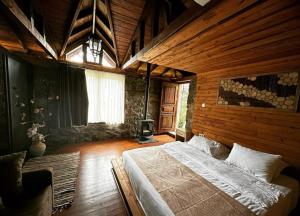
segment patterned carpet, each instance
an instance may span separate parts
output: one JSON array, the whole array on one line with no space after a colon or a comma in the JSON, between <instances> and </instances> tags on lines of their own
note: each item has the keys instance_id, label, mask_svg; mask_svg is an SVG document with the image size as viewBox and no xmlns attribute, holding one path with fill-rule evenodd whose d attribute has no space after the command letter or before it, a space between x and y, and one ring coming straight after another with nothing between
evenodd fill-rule
<instances>
[{"instance_id":1,"label":"patterned carpet","mask_svg":"<svg viewBox=\"0 0 300 216\"><path fill-rule=\"evenodd\" d=\"M76 183L78 174L78 169L80 161L80 152L74 152L76 153L64 154L59 154L40 157L29 159L25 164L23 168L23 172L31 171L46 168L52 167L53 171L53 177L54 199L54 206L53 213L61 210L64 208L70 207L72 203L75 196Z\"/></svg>"}]
</instances>

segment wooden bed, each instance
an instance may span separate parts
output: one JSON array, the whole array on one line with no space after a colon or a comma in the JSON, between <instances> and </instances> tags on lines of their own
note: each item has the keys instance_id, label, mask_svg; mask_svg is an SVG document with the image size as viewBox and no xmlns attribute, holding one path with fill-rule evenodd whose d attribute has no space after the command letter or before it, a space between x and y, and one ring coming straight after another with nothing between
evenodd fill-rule
<instances>
[{"instance_id":1,"label":"wooden bed","mask_svg":"<svg viewBox=\"0 0 300 216\"><path fill-rule=\"evenodd\" d=\"M134 192L127 174L123 166L122 160L121 156L120 158L116 158L111 160L112 166L112 172L117 186L126 209L127 215L140 216L145 216L143 209L140 204L136 197L135 192ZM291 215L298 215L299 207L299 202L298 205L296 209L293 209L295 210L289 214ZM293 175L288 175L295 178L297 176Z\"/></svg>"},{"instance_id":2,"label":"wooden bed","mask_svg":"<svg viewBox=\"0 0 300 216\"><path fill-rule=\"evenodd\" d=\"M138 201L132 188L128 177L123 167L121 158L116 158L111 161L112 165L112 172L119 191L120 191L121 196L125 206L127 214L133 216L145 216L145 215Z\"/></svg>"}]
</instances>

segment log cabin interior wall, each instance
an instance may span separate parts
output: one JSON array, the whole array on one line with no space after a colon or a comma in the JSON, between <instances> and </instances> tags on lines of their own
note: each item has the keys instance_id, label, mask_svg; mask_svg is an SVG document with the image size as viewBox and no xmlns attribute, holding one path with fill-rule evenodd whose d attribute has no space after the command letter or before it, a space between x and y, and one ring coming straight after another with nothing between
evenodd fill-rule
<instances>
[{"instance_id":1,"label":"log cabin interior wall","mask_svg":"<svg viewBox=\"0 0 300 216\"><path fill-rule=\"evenodd\" d=\"M283 155L287 161L300 167L300 113L291 113L266 109L235 107L226 107L217 105L218 90L220 79L226 77L233 77L243 75L254 75L254 74L290 71L299 71L300 56L296 54L299 53L300 22L299 17L292 17L296 15L295 10L299 10L299 5L288 6L286 3L279 8L266 4L265 10L256 15L262 18L241 27L238 31L241 33L235 41L228 41L234 39L235 34L229 33L225 36L216 38L215 45L216 48L203 55L206 60L202 70L198 70L197 96L196 98L193 131L195 134L202 133L221 142L231 146L233 142L238 142L246 146L259 150ZM230 23L234 24L235 21L228 20L223 26L229 26ZM220 58L214 58L210 60L209 54L218 55ZM202 46L203 50L210 43L207 43ZM249 11L253 12L258 8L253 8ZM218 42L223 42L222 46L218 46ZM202 103L206 104L205 108L201 107ZM234 51L234 45L238 50ZM218 28L222 30L222 25Z\"/></svg>"},{"instance_id":2,"label":"log cabin interior wall","mask_svg":"<svg viewBox=\"0 0 300 216\"><path fill-rule=\"evenodd\" d=\"M287 112L261 108L229 107L217 105L218 90L220 79L248 75L271 73L299 71L300 67L300 20L299 16L300 2L295 0L282 1L278 0L266 1L241 1L228 0L220 2L161 43L157 44L154 48L147 47L138 54L137 59L186 71L197 73L197 88L193 121L193 134L203 133L207 136L230 146L235 142L237 142L254 149L283 155L284 159L295 166L300 167L300 112ZM206 105L203 109L202 102Z\"/></svg>"},{"instance_id":3,"label":"log cabin interior wall","mask_svg":"<svg viewBox=\"0 0 300 216\"><path fill-rule=\"evenodd\" d=\"M239 34L233 32L216 38L214 44L206 54L202 54L205 59L203 69L199 67L197 79L197 95L195 104L194 121L193 130L195 134L202 133L221 142L231 146L233 142L238 142L246 146L259 150L283 155L286 160L296 166L300 167L300 112L287 112L261 108L233 107L226 107L217 105L218 90L219 84L221 78L268 73L287 72L300 71L300 41L299 39L300 35L299 2L293 1L287 1L283 2L275 1L271 5L270 1L265 1L239 15L236 20L229 20L215 29L226 31L223 27L237 25L238 19L244 17L246 22L249 19L248 25L242 25L237 31ZM209 43L199 45L204 49ZM255 17L260 18L251 21L251 17ZM206 104L206 108L202 108L202 103ZM210 55L220 57L209 58ZM260 13L256 13L259 8ZM222 41L222 45L218 44Z\"/></svg>"}]
</instances>

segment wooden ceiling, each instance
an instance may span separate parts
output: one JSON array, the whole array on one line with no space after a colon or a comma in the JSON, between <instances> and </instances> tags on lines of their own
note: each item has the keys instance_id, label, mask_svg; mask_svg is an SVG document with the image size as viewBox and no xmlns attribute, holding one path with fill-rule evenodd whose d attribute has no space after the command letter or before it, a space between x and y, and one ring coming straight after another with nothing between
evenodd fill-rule
<instances>
[{"instance_id":1,"label":"wooden ceiling","mask_svg":"<svg viewBox=\"0 0 300 216\"><path fill-rule=\"evenodd\" d=\"M87 42L89 36L93 33L101 40L105 50L116 63L116 65L121 67L124 63L132 57L132 51L135 47L135 54L139 51L167 28L171 26L183 14L185 18L190 15L188 9L192 8L196 11L201 7L192 0L120 0L41 0L0 0L0 33L0 45L10 51L15 52L27 60L33 58L37 57L41 59L46 58L58 60L64 60L67 53L82 44ZM153 72L153 76L172 79L179 79L190 74L182 70L174 70L169 67L152 65L156 68ZM126 68L126 72L136 72L139 74L144 74L144 63L138 61Z\"/></svg>"},{"instance_id":2,"label":"wooden ceiling","mask_svg":"<svg viewBox=\"0 0 300 216\"><path fill-rule=\"evenodd\" d=\"M194 74L186 71L174 69L172 68L154 64L152 64L150 69L151 71L151 76L154 78L158 78L169 81L176 81L184 79L185 77L189 77L194 76ZM139 61L130 65L130 66L127 70L126 68L127 71L132 73L133 72L137 74L142 76L146 76L147 70L147 63L145 62L139 62Z\"/></svg>"},{"instance_id":3,"label":"wooden ceiling","mask_svg":"<svg viewBox=\"0 0 300 216\"><path fill-rule=\"evenodd\" d=\"M219 70L223 68L240 66L259 61L264 61L285 55L293 55L300 54L300 2L296 0L289 0L285 1L277 0L264 1L254 0L237 1L235 0L228 0L219 2L187 25L179 30L177 33L167 37L162 37L143 49L132 58L130 63L137 61L143 61L164 66L196 73Z\"/></svg>"},{"instance_id":4,"label":"wooden ceiling","mask_svg":"<svg viewBox=\"0 0 300 216\"><path fill-rule=\"evenodd\" d=\"M126 53L129 47L134 33L145 5L145 0L111 0L112 23L114 23L114 27L116 40L117 50L120 62L123 62Z\"/></svg>"}]
</instances>

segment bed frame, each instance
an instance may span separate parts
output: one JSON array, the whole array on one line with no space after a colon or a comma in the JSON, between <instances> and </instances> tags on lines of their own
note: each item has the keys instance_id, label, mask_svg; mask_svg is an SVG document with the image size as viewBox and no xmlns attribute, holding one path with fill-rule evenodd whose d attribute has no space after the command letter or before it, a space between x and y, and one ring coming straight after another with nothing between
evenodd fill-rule
<instances>
[{"instance_id":1,"label":"bed frame","mask_svg":"<svg viewBox=\"0 0 300 216\"><path fill-rule=\"evenodd\" d=\"M125 206L127 213L127 215L134 216L145 216L144 212L138 200L137 199L135 194L132 188L128 177L123 167L122 160L121 158L115 158L117 159L112 159L111 164L112 162L112 172L119 191Z\"/></svg>"},{"instance_id":2,"label":"bed frame","mask_svg":"<svg viewBox=\"0 0 300 216\"><path fill-rule=\"evenodd\" d=\"M124 169L122 162L122 158L111 159L112 167L112 172L117 186L124 204L126 209L127 215L132 216L145 216L145 214L138 200L137 199L125 170ZM294 167L290 167L290 169L287 169L282 173L288 176L292 177L296 179L300 182L299 174L298 170L295 172L296 169ZM299 215L300 209L300 199L299 199L297 207L291 212L290 216L294 216Z\"/></svg>"}]
</instances>

